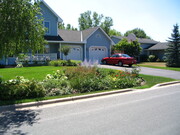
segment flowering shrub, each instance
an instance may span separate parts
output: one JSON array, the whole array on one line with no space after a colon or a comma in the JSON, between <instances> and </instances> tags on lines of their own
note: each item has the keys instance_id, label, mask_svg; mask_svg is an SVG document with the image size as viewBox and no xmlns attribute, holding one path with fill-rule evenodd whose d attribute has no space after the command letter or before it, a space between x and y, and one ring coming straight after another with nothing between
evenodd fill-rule
<instances>
[{"instance_id":1,"label":"flowering shrub","mask_svg":"<svg viewBox=\"0 0 180 135\"><path fill-rule=\"evenodd\" d=\"M25 78L23 77L17 76L16 79L12 79L1 83L0 86L0 92L1 92L0 96L0 100L14 100L21 99L32 98L43 97L45 95L45 91L42 85L38 82L34 80L23 79Z\"/></svg>"},{"instance_id":2,"label":"flowering shrub","mask_svg":"<svg viewBox=\"0 0 180 135\"><path fill-rule=\"evenodd\" d=\"M42 83L46 91L46 96L51 96L62 95L71 94L72 92L72 90L70 86L70 82L68 80L67 76L65 76L64 71L60 70L58 70L52 74L48 74L45 79Z\"/></svg>"}]
</instances>

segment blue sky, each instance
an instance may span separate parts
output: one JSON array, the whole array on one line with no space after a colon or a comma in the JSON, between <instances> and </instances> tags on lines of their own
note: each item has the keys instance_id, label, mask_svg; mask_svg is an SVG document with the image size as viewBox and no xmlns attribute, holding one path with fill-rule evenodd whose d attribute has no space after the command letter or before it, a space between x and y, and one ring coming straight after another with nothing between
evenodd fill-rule
<instances>
[{"instance_id":1,"label":"blue sky","mask_svg":"<svg viewBox=\"0 0 180 135\"><path fill-rule=\"evenodd\" d=\"M79 19L81 13L83 13L88 10L92 11L96 11L99 14L103 14L104 16L108 16L112 18L114 23L112 24L114 24L112 28L115 29L123 34L128 30L131 30L135 28L139 28L143 29L146 33L146 34L152 38L157 41L162 41L160 42L166 41L171 34L172 33L173 25L177 23L180 25L180 0L45 0L45 1L63 20L65 24L70 24L75 27L78 27L78 17Z\"/></svg>"}]
</instances>

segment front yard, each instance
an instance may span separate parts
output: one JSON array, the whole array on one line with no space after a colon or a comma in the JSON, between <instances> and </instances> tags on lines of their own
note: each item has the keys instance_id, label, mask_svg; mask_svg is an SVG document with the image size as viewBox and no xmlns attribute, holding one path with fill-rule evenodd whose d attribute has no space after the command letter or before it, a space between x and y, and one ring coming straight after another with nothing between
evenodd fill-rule
<instances>
[{"instance_id":1,"label":"front yard","mask_svg":"<svg viewBox=\"0 0 180 135\"><path fill-rule=\"evenodd\" d=\"M180 71L180 68L170 67L166 67L166 63L164 62L141 62L143 63L139 63L138 66L147 67L161 69L169 70Z\"/></svg>"},{"instance_id":2,"label":"front yard","mask_svg":"<svg viewBox=\"0 0 180 135\"><path fill-rule=\"evenodd\" d=\"M27 102L41 100L56 98L67 96L79 95L89 93L105 91L134 87L135 88L148 88L158 83L174 81L174 79L152 76L144 75L139 75L137 70L130 72L125 72L116 70L108 69L101 69L94 67L64 67L42 66L37 67L12 68L0 69L0 76L2 76L3 81L0 85L0 90L1 94L0 99L1 102L0 105ZM145 80L145 85L141 86L143 79ZM22 77L16 77L17 76L24 76Z\"/></svg>"}]
</instances>

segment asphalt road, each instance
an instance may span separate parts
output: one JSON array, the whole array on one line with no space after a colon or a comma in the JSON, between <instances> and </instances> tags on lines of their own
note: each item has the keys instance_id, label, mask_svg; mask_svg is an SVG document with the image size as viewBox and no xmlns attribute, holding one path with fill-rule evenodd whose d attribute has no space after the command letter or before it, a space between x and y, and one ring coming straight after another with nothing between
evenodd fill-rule
<instances>
[{"instance_id":1,"label":"asphalt road","mask_svg":"<svg viewBox=\"0 0 180 135\"><path fill-rule=\"evenodd\" d=\"M27 108L23 110L14 110L2 112L0 114L0 134L11 135L11 134L26 135L94 135L180 135L180 84L175 84L177 85L165 86L165 87L142 90L101 97L83 100L67 102L65 103L55 104L37 108Z\"/></svg>"},{"instance_id":2,"label":"asphalt road","mask_svg":"<svg viewBox=\"0 0 180 135\"><path fill-rule=\"evenodd\" d=\"M150 68L144 67L140 67L140 74L151 75L155 76L159 76L171 78L176 79L180 79L180 72L178 71L166 70L160 69ZM107 68L121 70L131 70L134 68L130 67L122 67L110 65L99 65L99 67L103 68Z\"/></svg>"}]
</instances>

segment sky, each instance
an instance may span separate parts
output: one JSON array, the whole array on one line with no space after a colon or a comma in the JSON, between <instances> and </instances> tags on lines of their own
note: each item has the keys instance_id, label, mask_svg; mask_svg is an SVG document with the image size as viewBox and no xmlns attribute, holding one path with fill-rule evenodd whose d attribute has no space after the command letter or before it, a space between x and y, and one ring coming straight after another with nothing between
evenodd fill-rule
<instances>
[{"instance_id":1,"label":"sky","mask_svg":"<svg viewBox=\"0 0 180 135\"><path fill-rule=\"evenodd\" d=\"M127 31L132 29L137 28L143 29L148 36L157 41L166 42L171 35L173 27L176 23L180 26L180 0L44 0L63 20L64 24L70 24L74 27L78 28L78 19L80 16L80 14L86 12L87 10L94 11L105 16L111 17L113 20L113 24L112 28L122 33L123 34Z\"/></svg>"}]
</instances>

